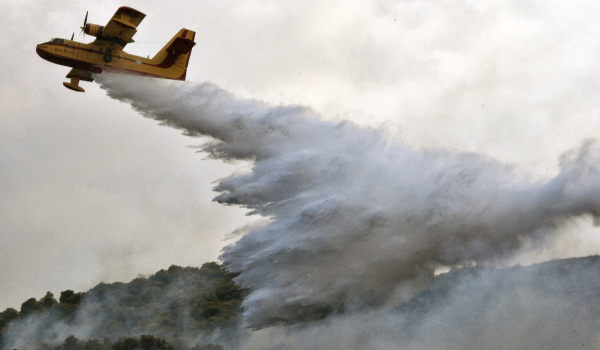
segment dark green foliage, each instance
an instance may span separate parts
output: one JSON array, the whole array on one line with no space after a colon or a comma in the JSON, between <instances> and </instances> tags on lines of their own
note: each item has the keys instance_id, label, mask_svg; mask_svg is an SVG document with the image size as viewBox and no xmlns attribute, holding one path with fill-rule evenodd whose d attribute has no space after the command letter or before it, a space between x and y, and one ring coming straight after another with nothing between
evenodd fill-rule
<instances>
[{"instance_id":1,"label":"dark green foliage","mask_svg":"<svg viewBox=\"0 0 600 350\"><path fill-rule=\"evenodd\" d=\"M140 348L140 340L132 337L128 337L120 339L112 346L112 350L134 350Z\"/></svg>"},{"instance_id":2,"label":"dark green foliage","mask_svg":"<svg viewBox=\"0 0 600 350\"><path fill-rule=\"evenodd\" d=\"M47 292L45 296L38 301L34 298L31 298L25 301L21 306L20 315L30 315L38 312L47 311L51 311L58 303L51 292Z\"/></svg>"},{"instance_id":3,"label":"dark green foliage","mask_svg":"<svg viewBox=\"0 0 600 350\"><path fill-rule=\"evenodd\" d=\"M64 342L62 348L62 350L82 350L83 346L83 343L77 339L77 338L72 335L68 337L67 337Z\"/></svg>"},{"instance_id":4,"label":"dark green foliage","mask_svg":"<svg viewBox=\"0 0 600 350\"><path fill-rule=\"evenodd\" d=\"M205 343L207 344L197 345L189 350L223 350L224 348L223 346L211 343Z\"/></svg>"},{"instance_id":5,"label":"dark green foliage","mask_svg":"<svg viewBox=\"0 0 600 350\"><path fill-rule=\"evenodd\" d=\"M41 305L43 309L48 311L53 309L58 303L51 292L47 292L47 293L39 302Z\"/></svg>"},{"instance_id":6,"label":"dark green foliage","mask_svg":"<svg viewBox=\"0 0 600 350\"><path fill-rule=\"evenodd\" d=\"M199 268L172 266L167 270L162 270L149 277L139 277L127 283L100 284L85 294L86 307L95 311L102 316L96 328L100 330L98 335L102 337L107 336L113 338L123 332L134 335L149 333L157 334L169 339L185 338L187 334L207 334L219 327L233 326L240 320L241 312L242 290L232 282L233 275L228 273L217 263L208 263Z\"/></svg>"},{"instance_id":7,"label":"dark green foliage","mask_svg":"<svg viewBox=\"0 0 600 350\"><path fill-rule=\"evenodd\" d=\"M65 290L67 291L62 291L60 296L59 301L62 304L69 304L76 305L80 304L82 296L82 293L76 293L75 294L73 290Z\"/></svg>"},{"instance_id":8,"label":"dark green foliage","mask_svg":"<svg viewBox=\"0 0 600 350\"><path fill-rule=\"evenodd\" d=\"M89 340L88 340L84 343L83 350L100 350L109 349L110 347L110 340L108 339L104 339L106 340L102 343L97 339L91 339Z\"/></svg>"},{"instance_id":9,"label":"dark green foliage","mask_svg":"<svg viewBox=\"0 0 600 350\"><path fill-rule=\"evenodd\" d=\"M0 313L0 329L1 329L7 324L14 319L18 318L19 312L13 308L9 308L4 311Z\"/></svg>"},{"instance_id":10,"label":"dark green foliage","mask_svg":"<svg viewBox=\"0 0 600 350\"><path fill-rule=\"evenodd\" d=\"M12 308L7 308L6 310L0 313L0 346L2 346L3 340L2 336L3 330L7 327L10 322L18 318L20 314L19 313L18 311Z\"/></svg>"},{"instance_id":11,"label":"dark green foliage","mask_svg":"<svg viewBox=\"0 0 600 350\"><path fill-rule=\"evenodd\" d=\"M41 303L37 301L36 300L35 298L31 298L22 303L20 310L20 314L24 315L28 315L43 310L43 307Z\"/></svg>"},{"instance_id":12,"label":"dark green foliage","mask_svg":"<svg viewBox=\"0 0 600 350\"><path fill-rule=\"evenodd\" d=\"M140 348L144 350L173 350L173 348L166 343L168 342L164 339L158 338L151 335L143 335L140 337L139 344Z\"/></svg>"},{"instance_id":13,"label":"dark green foliage","mask_svg":"<svg viewBox=\"0 0 600 350\"><path fill-rule=\"evenodd\" d=\"M80 340L71 334L63 341L61 345L56 346L52 346L46 343L41 343L38 350L176 350L164 339L149 335L143 335L138 338L132 337L127 337L121 338L113 343L108 338L101 342L97 339L91 339L84 341ZM198 345L199 349L223 349L222 347L206 348L202 345ZM187 350L187 347L182 347L177 350ZM217 346L213 344L207 344L210 346Z\"/></svg>"},{"instance_id":14,"label":"dark green foliage","mask_svg":"<svg viewBox=\"0 0 600 350\"><path fill-rule=\"evenodd\" d=\"M59 319L72 321L85 293L76 293L72 290L67 290L61 292L58 305L56 305L55 311Z\"/></svg>"},{"instance_id":15,"label":"dark green foliage","mask_svg":"<svg viewBox=\"0 0 600 350\"><path fill-rule=\"evenodd\" d=\"M7 325L12 321L18 318L20 313L16 310L12 308L7 308L6 310L0 313L0 347L2 344L2 332Z\"/></svg>"},{"instance_id":16,"label":"dark green foliage","mask_svg":"<svg viewBox=\"0 0 600 350\"><path fill-rule=\"evenodd\" d=\"M153 275L146 277L141 276L128 283L101 283L87 292L77 294L72 290L62 291L58 302L50 292L40 299L30 298L23 303L19 312L10 308L0 314L0 343L3 332L11 322L32 315L45 315L39 334L46 334L45 329L51 329L56 323L61 322L63 327L75 327L84 325L92 330L90 334L94 339L84 342L72 336L64 340L60 348L44 349L42 350L105 350L107 341L119 339L110 347L116 350L140 349L145 350L165 350L174 349L166 343L184 344L201 336L209 334L217 328L235 327L241 319L242 291L232 280L235 275L227 272L222 266L216 263L206 263L200 268L172 266ZM57 339L39 338L38 343ZM218 344L211 347L197 349L219 349ZM98 339L106 339L102 344Z\"/></svg>"}]
</instances>

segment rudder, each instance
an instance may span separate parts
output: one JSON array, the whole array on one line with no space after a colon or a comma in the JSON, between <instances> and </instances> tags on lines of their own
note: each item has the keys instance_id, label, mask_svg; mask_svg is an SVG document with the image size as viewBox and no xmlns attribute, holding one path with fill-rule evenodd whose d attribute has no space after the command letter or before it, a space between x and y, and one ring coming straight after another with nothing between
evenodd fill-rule
<instances>
[{"instance_id":1,"label":"rudder","mask_svg":"<svg viewBox=\"0 0 600 350\"><path fill-rule=\"evenodd\" d=\"M187 69L193 46L197 43L194 42L196 32L183 28L153 57L151 61L154 66L158 68L162 68L166 70L165 78L177 80L185 80Z\"/></svg>"}]
</instances>

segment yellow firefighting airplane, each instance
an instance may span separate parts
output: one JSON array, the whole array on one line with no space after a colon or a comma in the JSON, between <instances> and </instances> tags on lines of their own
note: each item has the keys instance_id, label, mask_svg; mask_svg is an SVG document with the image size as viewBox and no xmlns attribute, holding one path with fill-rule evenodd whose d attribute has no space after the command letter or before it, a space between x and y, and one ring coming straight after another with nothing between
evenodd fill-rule
<instances>
[{"instance_id":1,"label":"yellow firefighting airplane","mask_svg":"<svg viewBox=\"0 0 600 350\"><path fill-rule=\"evenodd\" d=\"M122 51L126 45L135 41L131 39L136 32L136 28L145 17L143 13L128 7L120 7L105 27L87 23L87 12L82 30L86 34L96 37L94 42L87 44L73 41L73 35L70 40L55 38L48 42L37 45L36 51L39 56L48 61L73 68L65 77L70 78L70 82L63 82L64 86L72 90L82 92L86 91L78 85L80 80L89 82L93 81L92 73L100 73L104 71L141 75L159 78L179 80L185 80L187 67L194 44L195 32L187 29L181 29L152 59L132 55Z\"/></svg>"}]
</instances>

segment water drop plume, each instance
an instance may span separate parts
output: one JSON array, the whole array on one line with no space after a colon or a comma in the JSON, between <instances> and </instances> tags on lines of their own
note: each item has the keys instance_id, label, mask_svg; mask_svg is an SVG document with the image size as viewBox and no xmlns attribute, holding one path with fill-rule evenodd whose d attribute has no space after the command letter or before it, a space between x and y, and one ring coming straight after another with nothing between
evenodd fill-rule
<instances>
[{"instance_id":1,"label":"water drop plume","mask_svg":"<svg viewBox=\"0 0 600 350\"><path fill-rule=\"evenodd\" d=\"M336 123L321 120L316 111L300 106L272 106L256 101L240 99L212 84L173 84L154 80L102 75L98 82L110 97L128 103L143 115L184 131L188 135L209 135L215 140L202 147L212 157L225 160L245 159L254 162L250 173L233 175L218 182L216 201L229 205L239 205L269 219L266 225L252 229L224 251L221 258L228 268L241 274L236 280L251 292L244 302L246 324L254 328L309 321L350 310L382 307L432 277L435 267L490 263L512 254L526 242L539 239L567 220L582 215L597 215L600 207L600 154L598 145L590 141L562 156L559 174L550 180L529 179L510 167L478 154L414 149L378 130L362 128L348 122Z\"/></svg>"}]
</instances>

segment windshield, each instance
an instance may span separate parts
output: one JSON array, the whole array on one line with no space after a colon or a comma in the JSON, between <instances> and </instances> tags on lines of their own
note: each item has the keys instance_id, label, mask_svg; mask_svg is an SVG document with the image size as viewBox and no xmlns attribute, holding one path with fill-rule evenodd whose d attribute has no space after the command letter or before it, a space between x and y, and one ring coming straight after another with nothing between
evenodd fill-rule
<instances>
[{"instance_id":1,"label":"windshield","mask_svg":"<svg viewBox=\"0 0 600 350\"><path fill-rule=\"evenodd\" d=\"M53 43L58 43L62 44L64 43L64 39L54 38L50 41Z\"/></svg>"}]
</instances>

